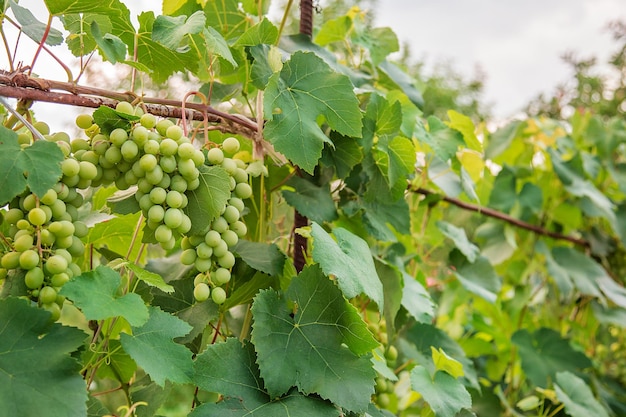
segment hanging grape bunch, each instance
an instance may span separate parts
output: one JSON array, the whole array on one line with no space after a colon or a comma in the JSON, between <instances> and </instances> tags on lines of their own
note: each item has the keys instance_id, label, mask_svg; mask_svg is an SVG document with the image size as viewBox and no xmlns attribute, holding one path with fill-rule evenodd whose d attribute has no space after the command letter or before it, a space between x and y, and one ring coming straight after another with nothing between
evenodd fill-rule
<instances>
[{"instance_id":1,"label":"hanging grape bunch","mask_svg":"<svg viewBox=\"0 0 626 417\"><path fill-rule=\"evenodd\" d=\"M43 123L39 126L48 141L57 142L65 157L61 164L62 176L59 182L40 198L28 190L11 201L2 221L9 228L1 258L0 279L10 270L24 271L24 282L30 298L52 313L53 319L58 318L64 299L57 294L63 284L81 273L76 260L84 254L84 244L80 239L88 234L88 227L78 219L78 209L84 202L80 189L114 184L121 191L136 186L134 196L146 220L144 234L149 235L165 249L172 249L181 238L181 263L193 266L197 271L194 294L196 300L203 301L210 298L219 305L226 300L226 291L221 287L229 282L235 258L231 250L247 230L241 218L245 200L251 195L246 163L236 155L241 145L235 137L225 139L222 146L209 149L207 156L184 135L182 129L168 120L157 121L156 117L126 102L119 102L116 112L134 116L125 128L102 129L90 114L80 114L76 120L77 126L85 131L88 139L73 139L63 133L49 135L49 129ZM226 198L219 214L202 234L192 234L192 220L186 211L189 201L188 194L201 186L201 170L206 166L221 167L229 184L230 198ZM32 136L21 133L19 140L23 147L32 144Z\"/></svg>"}]
</instances>

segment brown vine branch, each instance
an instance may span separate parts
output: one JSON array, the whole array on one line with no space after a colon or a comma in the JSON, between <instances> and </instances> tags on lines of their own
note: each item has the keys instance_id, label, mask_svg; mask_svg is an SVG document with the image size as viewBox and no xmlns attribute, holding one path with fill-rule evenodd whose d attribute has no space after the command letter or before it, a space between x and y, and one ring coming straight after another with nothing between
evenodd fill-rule
<instances>
[{"instance_id":1,"label":"brown vine branch","mask_svg":"<svg viewBox=\"0 0 626 417\"><path fill-rule=\"evenodd\" d=\"M493 209L462 201L453 197L443 196L433 191L422 188L416 188L410 187L408 191L424 195L435 195L440 196L442 200L457 206L466 210L473 211L489 217L495 218L504 221L517 227L531 231L537 234L550 237L555 239L568 241L577 245L585 247L589 247L590 243L584 239L574 237L550 231L538 226L525 222Z\"/></svg>"},{"instance_id":2,"label":"brown vine branch","mask_svg":"<svg viewBox=\"0 0 626 417\"><path fill-rule=\"evenodd\" d=\"M21 72L12 74L0 71L0 96L93 108L101 106L115 107L118 101L132 101L138 97L130 92L123 93L92 87L80 86L70 83L30 77ZM198 103L186 103L186 117L195 120L204 120L206 112L210 123L220 124L221 131L240 134L251 138L257 133L257 125L254 121L242 116L222 112L204 104ZM163 117L182 118L182 102L178 100L149 97L140 97L150 113ZM58 90L66 92L52 91Z\"/></svg>"}]
</instances>

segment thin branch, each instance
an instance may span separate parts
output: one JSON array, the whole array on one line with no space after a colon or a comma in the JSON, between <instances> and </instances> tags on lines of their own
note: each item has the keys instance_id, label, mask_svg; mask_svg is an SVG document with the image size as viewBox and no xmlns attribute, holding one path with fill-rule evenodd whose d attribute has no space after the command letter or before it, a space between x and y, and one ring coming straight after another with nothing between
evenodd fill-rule
<instances>
[{"instance_id":1,"label":"thin branch","mask_svg":"<svg viewBox=\"0 0 626 417\"><path fill-rule=\"evenodd\" d=\"M433 191L422 188L414 188L410 187L408 191L424 195L436 195L440 196L442 200L467 210L476 212L486 216L502 220L517 227L531 231L537 234L550 237L555 239L568 241L577 245L585 247L589 247L590 243L584 239L573 237L550 231L538 226L525 222L493 209L462 201L453 197L443 196Z\"/></svg>"},{"instance_id":2,"label":"thin branch","mask_svg":"<svg viewBox=\"0 0 626 417\"><path fill-rule=\"evenodd\" d=\"M70 83L30 77L23 73L11 74L0 70L0 92L1 96L79 106L95 108L104 105L114 108L118 101L133 101L137 96L131 92L122 93L93 87L80 86ZM256 134L258 127L254 121L240 115L228 114L201 103L186 103L185 107L189 109L185 117L195 120L203 120L207 112L209 122L221 125L221 130L225 132L236 133L252 138ZM149 112L162 117L182 118L182 102L177 100L148 97L141 97ZM70 94L55 92L50 90L59 90L66 91Z\"/></svg>"}]
</instances>

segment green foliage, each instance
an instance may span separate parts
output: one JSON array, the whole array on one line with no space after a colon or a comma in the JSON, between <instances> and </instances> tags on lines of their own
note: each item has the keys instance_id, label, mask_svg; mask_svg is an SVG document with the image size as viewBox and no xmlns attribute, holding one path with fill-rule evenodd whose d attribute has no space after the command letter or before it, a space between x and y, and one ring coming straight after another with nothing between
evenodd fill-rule
<instances>
[{"instance_id":1,"label":"green foliage","mask_svg":"<svg viewBox=\"0 0 626 417\"><path fill-rule=\"evenodd\" d=\"M626 392L624 364L626 201L626 124L620 117L619 87L612 102L594 103L585 91L604 93L609 90L580 66L578 109L565 120L560 113L514 121L494 131L487 127L479 101L482 79L465 80L446 70L428 77L423 68L390 61L399 44L391 28L375 28L361 1L328 6L312 37L294 34L266 17L269 1L165 0L162 15L142 11L136 19L120 0L44 1L50 15L61 20L64 29L49 31L48 46L64 41L91 85L93 64L87 57L95 51L116 67L132 68L131 80L121 82L136 94L137 102L102 108L80 118L81 135L48 132L24 101L0 114L0 334L0 402L6 415L268 416L490 416L625 415ZM171 87L182 80L198 101L189 106L201 112L179 124L144 114L146 110L174 114L162 93L180 102L189 98ZM5 1L9 16L27 36L40 41L47 28L25 7ZM615 66L623 68L623 54L615 55ZM30 124L45 132L33 138Z\"/></svg>"}]
</instances>

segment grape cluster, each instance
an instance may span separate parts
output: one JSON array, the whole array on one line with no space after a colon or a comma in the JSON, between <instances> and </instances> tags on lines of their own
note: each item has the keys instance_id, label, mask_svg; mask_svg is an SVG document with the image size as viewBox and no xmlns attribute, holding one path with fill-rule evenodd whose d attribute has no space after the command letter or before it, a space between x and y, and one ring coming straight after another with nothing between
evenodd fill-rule
<instances>
[{"instance_id":1,"label":"grape cluster","mask_svg":"<svg viewBox=\"0 0 626 417\"><path fill-rule=\"evenodd\" d=\"M59 182L40 198L28 191L12 200L0 223L9 230L0 247L0 280L11 270L24 270L24 280L30 298L51 312L54 319L58 318L64 300L57 293L64 283L82 272L75 261L84 254L84 245L80 239L88 234L88 227L78 219L78 209L84 202L80 189L114 184L120 191L136 186L137 190L134 195L145 219L146 230L164 249L172 249L180 237L182 250L181 262L195 267L199 273L196 277L194 295L199 302L210 298L219 305L226 300L226 292L222 286L228 283L235 258L231 249L248 230L240 218L245 207L243 200L251 196L246 162L237 157L240 145L235 137L225 139L221 146L212 148L206 153L196 148L184 134L182 129L167 119L157 121L156 117L126 102L120 102L116 108L118 112L139 116L129 129L117 128L107 134L95 123L92 115L82 114L77 117L75 124L84 131L88 139L72 139L65 133L50 135L48 127L39 121L35 125L44 135L45 139L57 143L66 157L61 164L62 176ZM193 191L200 186L200 167L204 164L220 166L230 175L231 195L220 216L212 222L210 229L204 236L188 235L191 228L191 220L184 210L188 203L187 191ZM22 146L30 146L33 137L23 132L17 139Z\"/></svg>"}]
</instances>

